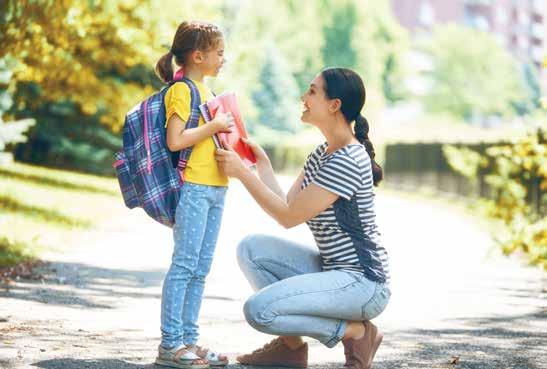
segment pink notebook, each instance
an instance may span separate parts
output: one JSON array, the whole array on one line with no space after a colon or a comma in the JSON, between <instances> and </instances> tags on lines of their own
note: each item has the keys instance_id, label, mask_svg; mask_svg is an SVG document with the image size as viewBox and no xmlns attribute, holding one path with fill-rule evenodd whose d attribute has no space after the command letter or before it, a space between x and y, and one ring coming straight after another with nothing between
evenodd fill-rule
<instances>
[{"instance_id":1,"label":"pink notebook","mask_svg":"<svg viewBox=\"0 0 547 369\"><path fill-rule=\"evenodd\" d=\"M231 129L231 133L216 133L217 137L213 137L216 146L220 148L227 143L236 151L247 166L251 166L256 164L256 159L250 147L241 138L247 138L247 134L236 99L235 93L231 92L225 92L200 106L200 111L203 116L205 121L208 122L214 118L218 112L224 113L231 112L234 118L234 125Z\"/></svg>"}]
</instances>

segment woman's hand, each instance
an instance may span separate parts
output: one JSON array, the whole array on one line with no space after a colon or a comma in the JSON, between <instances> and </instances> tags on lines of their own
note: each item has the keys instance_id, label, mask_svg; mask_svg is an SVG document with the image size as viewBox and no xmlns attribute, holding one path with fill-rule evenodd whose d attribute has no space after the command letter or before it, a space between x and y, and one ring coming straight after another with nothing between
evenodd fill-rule
<instances>
[{"instance_id":1,"label":"woman's hand","mask_svg":"<svg viewBox=\"0 0 547 369\"><path fill-rule=\"evenodd\" d=\"M268 156L267 154L262 147L252 140L248 138L242 138L243 142L245 142L250 147L254 154L257 160L257 166L261 165L262 164L266 164L270 165L270 161Z\"/></svg>"},{"instance_id":2,"label":"woman's hand","mask_svg":"<svg viewBox=\"0 0 547 369\"><path fill-rule=\"evenodd\" d=\"M224 144L227 149L217 149L215 153L215 158L221 171L226 175L230 177L234 177L240 179L243 175L248 170L239 156L233 149L232 147L227 144Z\"/></svg>"}]
</instances>

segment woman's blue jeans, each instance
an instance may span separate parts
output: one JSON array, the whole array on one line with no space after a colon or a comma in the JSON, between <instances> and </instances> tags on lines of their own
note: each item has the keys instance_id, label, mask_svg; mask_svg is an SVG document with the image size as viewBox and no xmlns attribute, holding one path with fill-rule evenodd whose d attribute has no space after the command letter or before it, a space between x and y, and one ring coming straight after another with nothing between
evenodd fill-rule
<instances>
[{"instance_id":1,"label":"woman's blue jeans","mask_svg":"<svg viewBox=\"0 0 547 369\"><path fill-rule=\"evenodd\" d=\"M205 279L210 270L220 227L227 187L220 187L203 185L186 182L183 186L180 200L176 212L176 222L173 229L174 243L174 249L171 265L164 281L162 293L161 316L162 347L167 349L196 344L199 335L197 322L203 295Z\"/></svg>"},{"instance_id":2,"label":"woman's blue jeans","mask_svg":"<svg viewBox=\"0 0 547 369\"><path fill-rule=\"evenodd\" d=\"M262 332L275 335L290 336L308 336L316 339L328 347L334 347L342 338L347 326L347 321L363 321L372 319L377 316L385 309L391 294L389 286L368 280L361 274L344 271L322 271L321 260L318 250L276 237L264 235L251 235L242 240L238 248L238 259L240 267L256 292L244 304L244 314L250 325Z\"/></svg>"}]
</instances>

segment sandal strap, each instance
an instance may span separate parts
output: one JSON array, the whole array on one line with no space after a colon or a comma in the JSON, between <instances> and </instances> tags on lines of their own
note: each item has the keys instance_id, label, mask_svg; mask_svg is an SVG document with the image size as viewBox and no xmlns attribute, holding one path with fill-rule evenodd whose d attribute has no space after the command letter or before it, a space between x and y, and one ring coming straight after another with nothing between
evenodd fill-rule
<instances>
[{"instance_id":1,"label":"sandal strap","mask_svg":"<svg viewBox=\"0 0 547 369\"><path fill-rule=\"evenodd\" d=\"M220 357L223 356L227 356L225 355L211 350L211 349L197 345L193 346L191 346L190 349L194 349L195 347L195 351L192 350L195 354L202 358L204 358L210 361L221 361Z\"/></svg>"},{"instance_id":2,"label":"sandal strap","mask_svg":"<svg viewBox=\"0 0 547 369\"><path fill-rule=\"evenodd\" d=\"M175 361L180 361L181 359L186 360L201 360L202 358L187 348L181 348L174 354L173 359Z\"/></svg>"}]
</instances>

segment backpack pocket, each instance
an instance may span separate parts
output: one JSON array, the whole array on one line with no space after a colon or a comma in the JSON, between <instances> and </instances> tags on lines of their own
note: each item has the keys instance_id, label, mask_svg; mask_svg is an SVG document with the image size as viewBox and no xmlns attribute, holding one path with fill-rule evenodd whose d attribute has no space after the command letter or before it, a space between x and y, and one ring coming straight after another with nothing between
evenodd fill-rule
<instances>
[{"instance_id":1,"label":"backpack pocket","mask_svg":"<svg viewBox=\"0 0 547 369\"><path fill-rule=\"evenodd\" d=\"M115 159L114 168L115 168L119 184L121 191L125 204L129 208L134 208L139 206L139 199L132 179L130 174L129 167L126 157L123 151L120 151L115 154Z\"/></svg>"}]
</instances>

